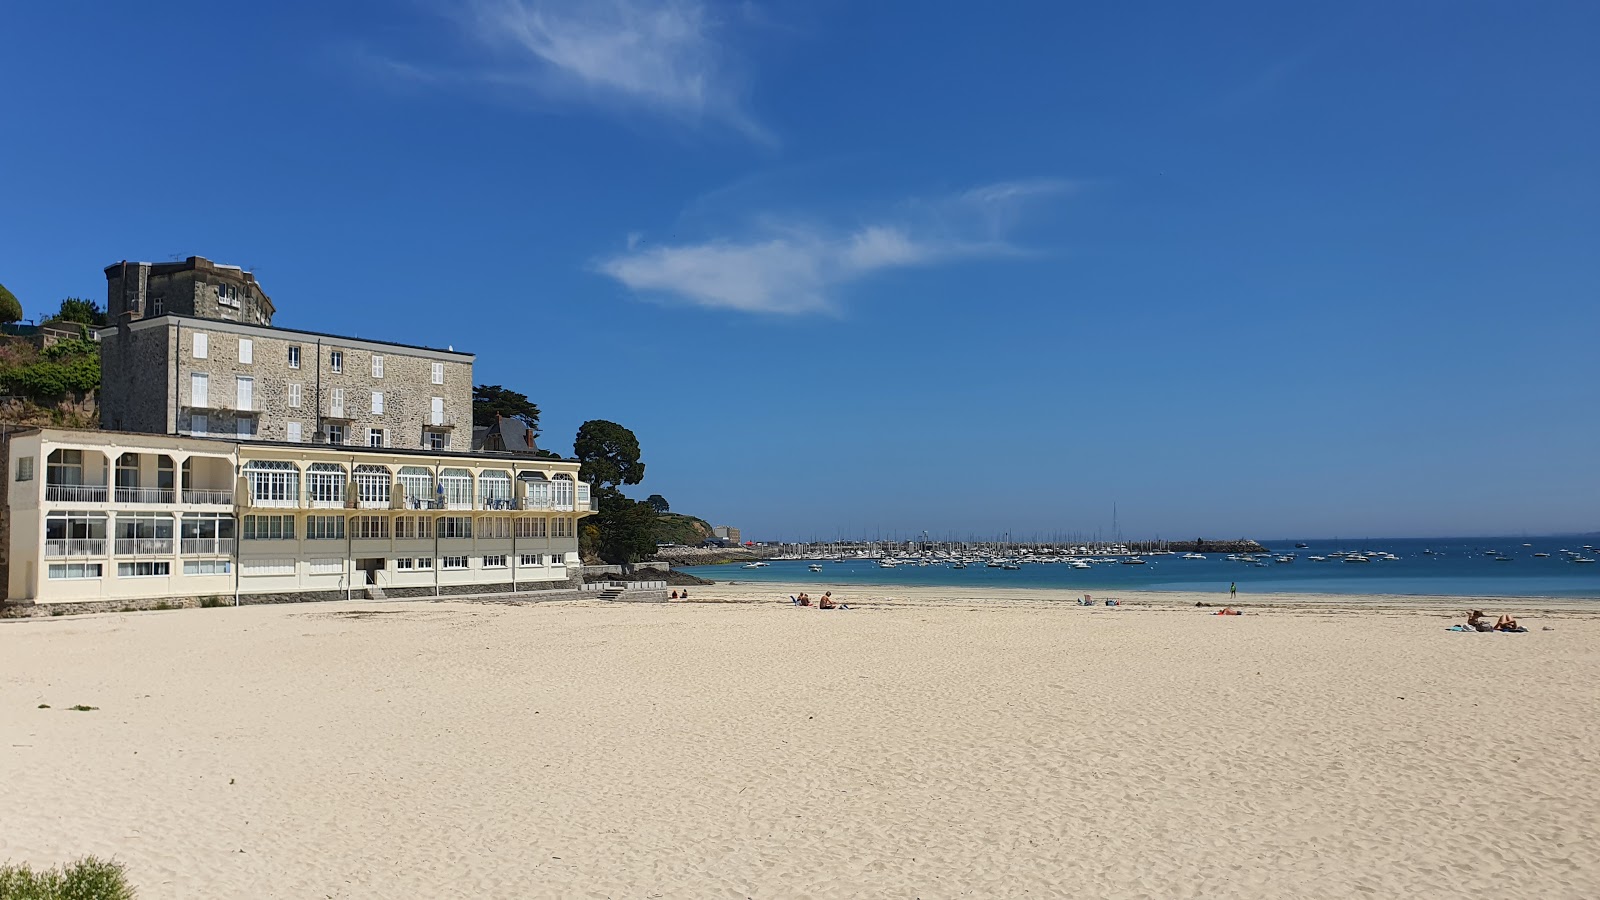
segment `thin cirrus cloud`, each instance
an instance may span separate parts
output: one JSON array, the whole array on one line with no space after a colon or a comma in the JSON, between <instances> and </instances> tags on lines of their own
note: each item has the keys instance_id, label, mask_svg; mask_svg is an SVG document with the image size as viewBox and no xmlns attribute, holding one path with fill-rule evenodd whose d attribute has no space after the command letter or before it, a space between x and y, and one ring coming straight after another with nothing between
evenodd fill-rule
<instances>
[{"instance_id":1,"label":"thin cirrus cloud","mask_svg":"<svg viewBox=\"0 0 1600 900\"><path fill-rule=\"evenodd\" d=\"M767 225L754 234L738 238L715 238L696 243L650 246L636 233L629 235L628 251L598 261L594 268L638 294L706 308L783 315L836 312L840 289L878 273L899 269L936 266L964 260L1025 256L1029 251L1013 243L1008 236L1028 205L1075 190L1077 184L1059 178L996 183L931 201L907 202L904 216L844 230L814 225Z\"/></svg>"},{"instance_id":2,"label":"thin cirrus cloud","mask_svg":"<svg viewBox=\"0 0 1600 900\"><path fill-rule=\"evenodd\" d=\"M490 58L484 69L463 77L531 91L548 99L631 112L644 111L688 123L719 122L752 139L771 144L772 136L743 108L743 83L720 36L731 25L718 19L705 4L694 0L472 0L442 8Z\"/></svg>"}]
</instances>

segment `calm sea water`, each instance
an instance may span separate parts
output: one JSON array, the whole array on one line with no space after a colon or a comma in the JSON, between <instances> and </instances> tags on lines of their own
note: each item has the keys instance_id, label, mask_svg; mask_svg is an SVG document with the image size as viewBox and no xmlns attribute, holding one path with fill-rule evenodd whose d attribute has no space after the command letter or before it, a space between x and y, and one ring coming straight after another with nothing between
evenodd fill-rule
<instances>
[{"instance_id":1,"label":"calm sea water","mask_svg":"<svg viewBox=\"0 0 1600 900\"><path fill-rule=\"evenodd\" d=\"M1057 564L1027 564L1015 572L975 565L959 570L944 566L881 568L873 561L822 562L823 572L811 573L805 561L772 561L768 568L746 569L739 565L693 567L687 571L715 581L886 584L963 588L1020 587L1099 592L1123 590L1226 592L1235 581L1241 594L1297 593L1589 598L1600 599L1600 564L1571 564L1560 551L1574 550L1596 559L1600 553L1581 551L1584 543L1600 547L1600 536L1571 538L1394 539L1345 542L1305 539L1310 548L1296 549L1294 539L1266 543L1276 553L1298 553L1294 563L1272 563L1263 568L1223 559L1227 554L1207 554L1207 560L1185 560L1177 556L1151 556L1143 566L1099 563L1084 571ZM1397 560L1374 560L1366 564L1347 564L1336 558L1314 563L1306 557L1337 550L1387 551L1401 557ZM1511 561L1494 561L1487 550L1511 557ZM1533 556L1539 551L1552 554L1545 559Z\"/></svg>"}]
</instances>

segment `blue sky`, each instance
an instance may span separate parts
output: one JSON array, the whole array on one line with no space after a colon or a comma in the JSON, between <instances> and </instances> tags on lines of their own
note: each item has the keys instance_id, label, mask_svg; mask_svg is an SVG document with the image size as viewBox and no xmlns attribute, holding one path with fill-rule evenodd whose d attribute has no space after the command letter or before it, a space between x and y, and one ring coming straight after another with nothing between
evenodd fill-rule
<instances>
[{"instance_id":1,"label":"blue sky","mask_svg":"<svg viewBox=\"0 0 1600 900\"><path fill-rule=\"evenodd\" d=\"M1433 535L1600 529L1600 312L1600 54L1600 8L1590 4L1002 4L463 0L456 2L25 4L7 10L0 70L0 278L34 314L70 294L104 299L103 265L195 254L253 268L279 307L278 324L475 351L479 380L523 389L544 408L544 445L566 452L580 421L607 417L635 429L645 449L647 492L754 537L1109 532L1113 503L1128 536Z\"/></svg>"}]
</instances>

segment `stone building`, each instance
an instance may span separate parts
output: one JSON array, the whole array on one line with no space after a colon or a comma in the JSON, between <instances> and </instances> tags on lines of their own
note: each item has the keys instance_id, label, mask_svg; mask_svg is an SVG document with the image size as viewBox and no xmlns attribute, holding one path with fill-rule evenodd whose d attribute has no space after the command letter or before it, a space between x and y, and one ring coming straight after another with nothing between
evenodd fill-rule
<instances>
[{"instance_id":1,"label":"stone building","mask_svg":"<svg viewBox=\"0 0 1600 900\"><path fill-rule=\"evenodd\" d=\"M102 361L101 426L108 430L196 436L223 435L236 439L438 451L471 449L473 354L169 314L119 324L99 331Z\"/></svg>"},{"instance_id":2,"label":"stone building","mask_svg":"<svg viewBox=\"0 0 1600 900\"><path fill-rule=\"evenodd\" d=\"M172 314L266 326L271 326L275 307L251 274L236 266L216 264L202 257L190 257L182 262L156 263L122 261L106 267L108 322L115 324Z\"/></svg>"}]
</instances>

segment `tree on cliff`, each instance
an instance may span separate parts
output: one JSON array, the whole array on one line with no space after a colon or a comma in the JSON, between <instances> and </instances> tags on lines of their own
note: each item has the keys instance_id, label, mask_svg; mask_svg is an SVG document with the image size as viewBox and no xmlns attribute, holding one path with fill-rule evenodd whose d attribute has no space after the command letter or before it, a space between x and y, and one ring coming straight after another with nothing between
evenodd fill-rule
<instances>
[{"instance_id":1,"label":"tree on cliff","mask_svg":"<svg viewBox=\"0 0 1600 900\"><path fill-rule=\"evenodd\" d=\"M579 477L603 493L618 493L617 488L621 485L639 484L644 476L645 464L640 461L640 444L632 431L616 423L604 420L590 420L580 426L574 442L574 455L581 464Z\"/></svg>"},{"instance_id":2,"label":"tree on cliff","mask_svg":"<svg viewBox=\"0 0 1600 900\"><path fill-rule=\"evenodd\" d=\"M0 323L11 324L18 322L23 318L23 310L19 301L4 285L0 285Z\"/></svg>"},{"instance_id":3,"label":"tree on cliff","mask_svg":"<svg viewBox=\"0 0 1600 900\"><path fill-rule=\"evenodd\" d=\"M62 321L78 323L89 326L103 326L107 324L106 313L95 301L78 298L69 297L62 300L58 311L52 318Z\"/></svg>"},{"instance_id":4,"label":"tree on cliff","mask_svg":"<svg viewBox=\"0 0 1600 900\"><path fill-rule=\"evenodd\" d=\"M667 500L661 494L653 494L648 497L643 502L653 508L658 514L662 514L670 512L670 506Z\"/></svg>"},{"instance_id":5,"label":"tree on cliff","mask_svg":"<svg viewBox=\"0 0 1600 900\"><path fill-rule=\"evenodd\" d=\"M536 433L539 427L540 409L525 394L507 389L499 385L476 385L473 390L473 425L478 426L492 426L498 417L513 418L521 421Z\"/></svg>"}]
</instances>

